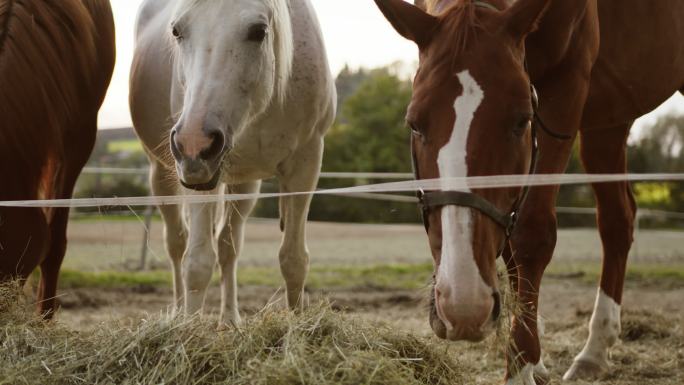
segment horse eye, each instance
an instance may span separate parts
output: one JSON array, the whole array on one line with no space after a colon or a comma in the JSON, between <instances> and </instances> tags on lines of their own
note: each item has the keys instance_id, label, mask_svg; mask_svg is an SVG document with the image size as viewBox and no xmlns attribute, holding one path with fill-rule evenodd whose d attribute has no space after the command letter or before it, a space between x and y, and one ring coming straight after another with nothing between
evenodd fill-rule
<instances>
[{"instance_id":1,"label":"horse eye","mask_svg":"<svg viewBox=\"0 0 684 385\"><path fill-rule=\"evenodd\" d=\"M173 27L172 25L172 34L175 39L179 41L183 39L183 37L178 27L174 25Z\"/></svg>"},{"instance_id":2,"label":"horse eye","mask_svg":"<svg viewBox=\"0 0 684 385\"><path fill-rule=\"evenodd\" d=\"M532 116L525 116L521 118L520 118L518 122L516 124L513 131L516 136L523 136L527 130L531 127L532 120Z\"/></svg>"},{"instance_id":3,"label":"horse eye","mask_svg":"<svg viewBox=\"0 0 684 385\"><path fill-rule=\"evenodd\" d=\"M267 35L267 24L256 24L251 26L250 27L248 33L247 40L253 42L263 42Z\"/></svg>"}]
</instances>

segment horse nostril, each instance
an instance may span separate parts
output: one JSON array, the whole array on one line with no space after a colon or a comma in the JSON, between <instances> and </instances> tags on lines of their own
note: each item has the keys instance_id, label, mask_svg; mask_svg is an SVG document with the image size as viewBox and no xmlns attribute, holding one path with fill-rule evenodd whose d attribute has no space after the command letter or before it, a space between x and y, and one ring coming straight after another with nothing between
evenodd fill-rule
<instances>
[{"instance_id":1,"label":"horse nostril","mask_svg":"<svg viewBox=\"0 0 684 385\"><path fill-rule=\"evenodd\" d=\"M220 131L213 131L208 135L211 142L210 147L200 152L200 158L204 160L210 160L214 159L220 155L223 151L225 147L225 139L224 134Z\"/></svg>"},{"instance_id":2,"label":"horse nostril","mask_svg":"<svg viewBox=\"0 0 684 385\"><path fill-rule=\"evenodd\" d=\"M435 287L433 291L434 295L434 298L436 306L439 307L439 300L443 298L443 294L441 291L441 290L436 287Z\"/></svg>"},{"instance_id":3,"label":"horse nostril","mask_svg":"<svg viewBox=\"0 0 684 385\"><path fill-rule=\"evenodd\" d=\"M178 143L177 140L177 132L174 128L171 133L170 142L170 146L173 157L177 160L183 159L182 158L182 154L183 148L182 144Z\"/></svg>"},{"instance_id":4,"label":"horse nostril","mask_svg":"<svg viewBox=\"0 0 684 385\"><path fill-rule=\"evenodd\" d=\"M492 295L494 302L492 312L492 321L497 322L499 318L501 315L501 296L499 292L494 292Z\"/></svg>"}]
</instances>

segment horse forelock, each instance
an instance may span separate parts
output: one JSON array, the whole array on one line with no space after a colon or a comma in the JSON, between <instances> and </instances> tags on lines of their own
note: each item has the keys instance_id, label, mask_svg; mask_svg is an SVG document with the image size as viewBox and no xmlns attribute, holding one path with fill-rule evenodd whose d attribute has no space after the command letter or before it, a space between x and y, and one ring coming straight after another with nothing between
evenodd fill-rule
<instances>
[{"instance_id":1,"label":"horse forelock","mask_svg":"<svg viewBox=\"0 0 684 385\"><path fill-rule=\"evenodd\" d=\"M441 0L421 0L421 5L425 5L424 6L427 12L432 13L434 13L437 5Z\"/></svg>"},{"instance_id":2,"label":"horse forelock","mask_svg":"<svg viewBox=\"0 0 684 385\"><path fill-rule=\"evenodd\" d=\"M477 6L474 0L456 0L455 2L448 4L437 12L440 23L444 32L440 41L433 46L436 47L435 56L444 56L446 60L450 60L453 62L466 50L468 45L475 35L475 31L483 27L477 15ZM430 13L434 13L439 0L429 0L426 4Z\"/></svg>"},{"instance_id":3,"label":"horse forelock","mask_svg":"<svg viewBox=\"0 0 684 385\"><path fill-rule=\"evenodd\" d=\"M447 10L453 6L460 6L475 5L475 0L451 0L451 4L448 0L415 0L415 4L427 12L434 15L442 12ZM510 6L518 0L482 0L482 2L491 4L495 6L502 6L506 8ZM445 3L441 8L440 9L439 5Z\"/></svg>"},{"instance_id":4,"label":"horse forelock","mask_svg":"<svg viewBox=\"0 0 684 385\"><path fill-rule=\"evenodd\" d=\"M69 117L75 115L83 90L89 86L96 57L94 25L93 20L81 0L35 1L0 0L0 114L0 174L12 181L3 187L2 195L36 193L45 176L44 171L50 168L49 161L60 157L64 147L62 128L70 124Z\"/></svg>"}]
</instances>

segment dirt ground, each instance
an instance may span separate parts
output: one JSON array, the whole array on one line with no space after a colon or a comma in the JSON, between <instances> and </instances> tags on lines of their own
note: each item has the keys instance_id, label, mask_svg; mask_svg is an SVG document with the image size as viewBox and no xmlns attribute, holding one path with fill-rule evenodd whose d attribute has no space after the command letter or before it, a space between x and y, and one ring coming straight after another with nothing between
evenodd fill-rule
<instances>
[{"instance_id":1,"label":"dirt ground","mask_svg":"<svg viewBox=\"0 0 684 385\"><path fill-rule=\"evenodd\" d=\"M623 339L612 352L613 367L600 383L622 385L641 384L684 385L684 287L660 287L630 283L626 290L623 311ZM552 383L560 383L560 378L584 343L587 335L586 327L592 308L596 288L575 279L548 279L542 289L541 311L545 321L546 331L543 341L545 362L553 374ZM136 323L148 315L167 312L171 296L170 290L152 287L139 287L126 289L77 289L63 292L61 299L63 305L58 321L78 330L97 327L113 320ZM310 301L330 300L335 308L368 320L388 323L399 329L425 336L431 336L424 299L425 292L408 290L386 291L375 291L370 288L335 292L310 292ZM503 374L503 359L493 346L497 342L493 337L481 344L449 343L444 347L467 367L473 378L473 384L499 384ZM241 287L240 292L241 313L247 316L259 310L267 303L280 300L281 296L276 289L268 287ZM206 309L215 315L219 306L218 288L211 287L208 295Z\"/></svg>"}]
</instances>

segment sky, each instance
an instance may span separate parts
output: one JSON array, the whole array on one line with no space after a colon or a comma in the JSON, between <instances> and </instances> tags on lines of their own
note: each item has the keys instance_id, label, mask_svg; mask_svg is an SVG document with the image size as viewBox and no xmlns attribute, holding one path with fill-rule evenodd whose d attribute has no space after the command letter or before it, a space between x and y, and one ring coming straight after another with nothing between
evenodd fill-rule
<instances>
[{"instance_id":1,"label":"sky","mask_svg":"<svg viewBox=\"0 0 684 385\"><path fill-rule=\"evenodd\" d=\"M318 14L326 43L331 67L333 74L337 74L346 64L353 68L364 67L371 68L398 62L415 63L417 59L417 50L414 44L401 38L391 27L371 0L311 0ZM112 4L116 24L118 57L114 75L108 94L100 114L100 128L128 127L132 125L128 109L128 79L129 69L133 54L133 35L136 13L143 0L113 0ZM638 121L634 132L637 136L642 127L656 121L658 117L674 111L684 114L684 97L676 95L657 110Z\"/></svg>"}]
</instances>

